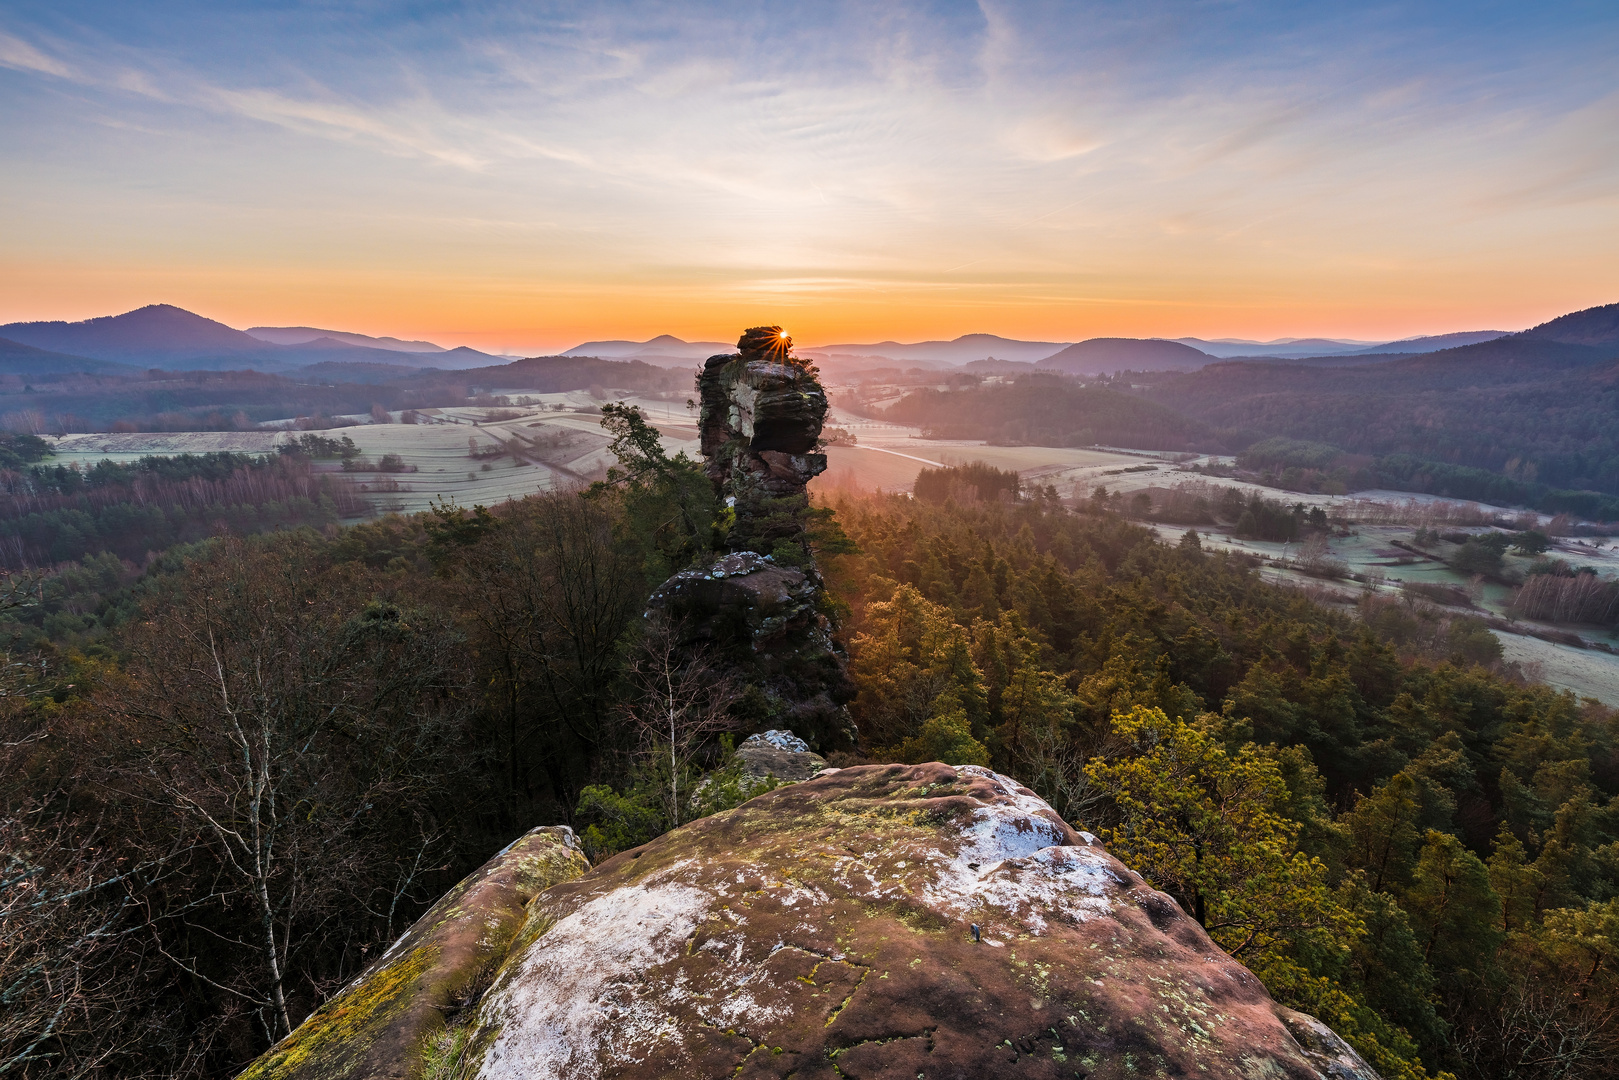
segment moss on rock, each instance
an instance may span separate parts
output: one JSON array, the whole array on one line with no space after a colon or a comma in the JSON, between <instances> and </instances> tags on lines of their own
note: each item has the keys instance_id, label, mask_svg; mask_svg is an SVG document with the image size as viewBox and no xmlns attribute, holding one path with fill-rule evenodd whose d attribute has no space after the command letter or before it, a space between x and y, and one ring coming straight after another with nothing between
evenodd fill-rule
<instances>
[{"instance_id":1,"label":"moss on rock","mask_svg":"<svg viewBox=\"0 0 1619 1080\"><path fill-rule=\"evenodd\" d=\"M370 967L243 1073L240 1080L423 1080L446 1029L446 1017L474 1006L516 940L526 949L542 931L548 915L530 919L529 902L551 885L578 877L590 868L570 829L552 825L525 834L445 895Z\"/></svg>"}]
</instances>

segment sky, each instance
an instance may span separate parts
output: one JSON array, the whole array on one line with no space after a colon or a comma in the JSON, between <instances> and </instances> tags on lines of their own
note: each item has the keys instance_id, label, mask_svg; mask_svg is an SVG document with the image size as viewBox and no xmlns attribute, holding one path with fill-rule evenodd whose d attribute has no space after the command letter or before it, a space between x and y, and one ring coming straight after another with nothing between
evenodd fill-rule
<instances>
[{"instance_id":1,"label":"sky","mask_svg":"<svg viewBox=\"0 0 1619 1080\"><path fill-rule=\"evenodd\" d=\"M783 324L801 344L949 338L972 331L1059 342L1096 336L1389 338L1472 329L1520 329L1565 312L1619 300L1619 4L1600 2L1343 3L1153 0L1107 3L449 3L0 0L0 320L94 317L163 301L236 325L309 325L531 354L601 338L732 339L746 325Z\"/></svg>"}]
</instances>

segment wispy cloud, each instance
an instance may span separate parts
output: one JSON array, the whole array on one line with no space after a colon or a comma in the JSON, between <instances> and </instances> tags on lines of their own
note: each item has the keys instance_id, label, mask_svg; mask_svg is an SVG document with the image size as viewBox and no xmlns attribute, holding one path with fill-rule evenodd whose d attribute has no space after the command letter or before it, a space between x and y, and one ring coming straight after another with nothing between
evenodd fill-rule
<instances>
[{"instance_id":1,"label":"wispy cloud","mask_svg":"<svg viewBox=\"0 0 1619 1080\"><path fill-rule=\"evenodd\" d=\"M1123 5L1062 0L792 4L489 4L439 10L223 8L172 0L148 19L98 0L64 0L68 8L7 19L0 54L13 93L36 95L0 120L0 160L10 203L43 208L61 201L4 142L56 159L54 177L74 177L73 205L135 205L242 205L239 221L222 209L211 236L263 220L291 236L313 213L349 223L341 239L309 241L310 260L328 243L385 275L404 257L527 281L652 280L664 273L756 282L759 295L830 297L851 281L931 293L969 287L1001 304L1014 277L1029 304L1092 304L1099 279L1115 281L1118 305L1159 306L1161 282L1191 282L1237 311L1259 296L1373 287L1372 273L1418 273L1439 253L1457 262L1513 247L1517 266L1547 267L1572 234L1546 208L1587 207L1584 235L1614 239L1619 75L1598 61L1619 45L1619 19L1539 24L1328 4L1189 5L1163 0ZM124 133L117 170L142 179L120 186L81 164L112 131ZM57 244L73 241L95 250L90 226L60 221ZM135 227L108 218L104 236ZM512 223L504 245L493 222Z\"/></svg>"},{"instance_id":2,"label":"wispy cloud","mask_svg":"<svg viewBox=\"0 0 1619 1080\"><path fill-rule=\"evenodd\" d=\"M48 55L28 42L0 31L0 65L14 70L33 72L68 79L74 78L75 72L69 65L54 57Z\"/></svg>"}]
</instances>

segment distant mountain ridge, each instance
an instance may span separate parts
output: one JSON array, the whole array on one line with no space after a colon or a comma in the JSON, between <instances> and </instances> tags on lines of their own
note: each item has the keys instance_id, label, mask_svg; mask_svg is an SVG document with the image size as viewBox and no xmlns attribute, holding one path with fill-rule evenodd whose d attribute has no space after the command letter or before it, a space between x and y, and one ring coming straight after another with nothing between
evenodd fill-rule
<instances>
[{"instance_id":1,"label":"distant mountain ridge","mask_svg":"<svg viewBox=\"0 0 1619 1080\"><path fill-rule=\"evenodd\" d=\"M58 353L144 368L227 370L249 368L271 373L285 372L319 363L378 363L420 368L426 363L445 369L483 367L504 359L464 347L427 354L359 344L331 336L332 332L316 331L320 336L286 344L268 341L170 304L155 304L118 315L95 318L79 322L52 321L12 323L0 327L0 338ZM341 335L348 338L364 338L360 335Z\"/></svg>"},{"instance_id":2,"label":"distant mountain ridge","mask_svg":"<svg viewBox=\"0 0 1619 1080\"><path fill-rule=\"evenodd\" d=\"M927 341L911 344L889 341L867 344L837 344L797 348L797 352L810 357L835 356L880 357L895 361L912 361L931 360L957 365L993 357L997 359L1024 362L1035 362L1060 351L1068 344L1060 342L1026 341L975 332L949 341Z\"/></svg>"},{"instance_id":3,"label":"distant mountain ridge","mask_svg":"<svg viewBox=\"0 0 1619 1080\"><path fill-rule=\"evenodd\" d=\"M1599 346L1619 343L1619 303L1585 309L1559 317L1524 332L1523 337L1578 345Z\"/></svg>"},{"instance_id":4,"label":"distant mountain ridge","mask_svg":"<svg viewBox=\"0 0 1619 1080\"><path fill-rule=\"evenodd\" d=\"M267 344L243 332L172 305L154 304L116 316L105 316L78 322L59 321L14 323L0 326L0 336L39 348L125 363L144 364L156 358L209 358L263 354Z\"/></svg>"},{"instance_id":5,"label":"distant mountain ridge","mask_svg":"<svg viewBox=\"0 0 1619 1080\"><path fill-rule=\"evenodd\" d=\"M432 342L418 340L408 341L390 337L375 337L363 334L306 327L261 327L249 327L245 333L259 340L280 345L298 345L326 339L345 344L409 353L441 353L449 350Z\"/></svg>"},{"instance_id":6,"label":"distant mountain ridge","mask_svg":"<svg viewBox=\"0 0 1619 1080\"><path fill-rule=\"evenodd\" d=\"M1096 338L1077 343L1039 361L1036 367L1072 374L1109 374L1120 370L1157 371L1195 370L1213 362L1215 358L1197 349L1179 342L1160 339Z\"/></svg>"},{"instance_id":7,"label":"distant mountain ridge","mask_svg":"<svg viewBox=\"0 0 1619 1080\"><path fill-rule=\"evenodd\" d=\"M683 366L701 361L712 355L734 352L736 346L721 342L689 342L669 334L663 334L643 342L627 340L610 340L586 342L559 354L566 357L590 357L619 360L637 360L659 366Z\"/></svg>"},{"instance_id":8,"label":"distant mountain ridge","mask_svg":"<svg viewBox=\"0 0 1619 1080\"><path fill-rule=\"evenodd\" d=\"M129 373L138 370L127 365L52 351L0 338L0 375L55 376L80 373L87 374Z\"/></svg>"}]
</instances>

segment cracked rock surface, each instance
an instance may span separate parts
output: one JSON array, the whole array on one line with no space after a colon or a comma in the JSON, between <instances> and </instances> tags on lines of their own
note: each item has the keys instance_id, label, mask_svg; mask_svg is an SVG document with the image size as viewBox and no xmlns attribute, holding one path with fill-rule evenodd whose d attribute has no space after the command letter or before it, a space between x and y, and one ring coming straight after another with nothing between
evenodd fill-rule
<instances>
[{"instance_id":1,"label":"cracked rock surface","mask_svg":"<svg viewBox=\"0 0 1619 1080\"><path fill-rule=\"evenodd\" d=\"M468 1023L464 1074L493 1080L561 1077L932 1078L1176 1076L1375 1080L1375 1074L1323 1024L1276 1006L1255 976L1222 952L1194 921L1018 783L985 769L935 764L834 769L679 829L543 892L530 903L525 923L544 932L520 935Z\"/></svg>"}]
</instances>

